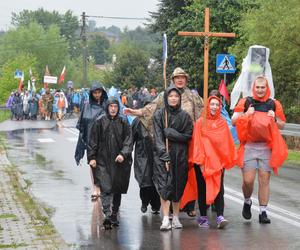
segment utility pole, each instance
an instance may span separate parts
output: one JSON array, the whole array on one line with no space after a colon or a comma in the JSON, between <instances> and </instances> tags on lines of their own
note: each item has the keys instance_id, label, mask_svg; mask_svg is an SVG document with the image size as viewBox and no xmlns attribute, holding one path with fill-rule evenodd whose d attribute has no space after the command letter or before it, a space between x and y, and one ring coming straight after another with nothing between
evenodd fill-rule
<instances>
[{"instance_id":1,"label":"utility pole","mask_svg":"<svg viewBox=\"0 0 300 250\"><path fill-rule=\"evenodd\" d=\"M84 11L82 14L82 20L83 24L82 29L81 36L83 43L83 87L87 87L88 83L87 85L87 45L86 28L86 15Z\"/></svg>"}]
</instances>

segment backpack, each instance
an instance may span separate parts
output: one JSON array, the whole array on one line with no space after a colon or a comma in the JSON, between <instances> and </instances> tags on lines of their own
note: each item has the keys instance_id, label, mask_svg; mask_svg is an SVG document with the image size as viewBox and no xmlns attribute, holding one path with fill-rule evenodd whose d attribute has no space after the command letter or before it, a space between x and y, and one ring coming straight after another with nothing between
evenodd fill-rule
<instances>
[{"instance_id":1,"label":"backpack","mask_svg":"<svg viewBox=\"0 0 300 250\"><path fill-rule=\"evenodd\" d=\"M250 106L254 107L255 111L266 112L270 111L268 110L273 110L275 113L276 105L275 107L275 102L274 100L270 98L265 102L261 102L254 99L252 98L254 97L247 97L246 100L244 108L244 112L246 112Z\"/></svg>"}]
</instances>

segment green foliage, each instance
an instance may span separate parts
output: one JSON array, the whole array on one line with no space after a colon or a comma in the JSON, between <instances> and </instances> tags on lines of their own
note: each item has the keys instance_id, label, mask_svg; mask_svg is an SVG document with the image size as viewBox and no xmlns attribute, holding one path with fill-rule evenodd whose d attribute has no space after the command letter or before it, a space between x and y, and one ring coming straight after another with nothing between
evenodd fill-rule
<instances>
[{"instance_id":1,"label":"green foliage","mask_svg":"<svg viewBox=\"0 0 300 250\"><path fill-rule=\"evenodd\" d=\"M42 26L44 30L49 30L52 25L58 26L60 31L60 35L65 38L69 45L69 52L71 57L75 57L79 55L81 51L81 46L78 40L78 36L79 24L78 17L74 16L71 10L69 10L63 14L59 14L56 10L51 12L47 11L42 8L35 10L24 10L19 13L12 13L12 23L16 28L23 26L25 27L29 25L33 22L37 23Z\"/></svg>"},{"instance_id":2,"label":"green foliage","mask_svg":"<svg viewBox=\"0 0 300 250\"><path fill-rule=\"evenodd\" d=\"M46 65L48 65L50 72L54 75L59 75L64 64L68 57L68 45L65 39L60 36L58 27L54 25L51 25L48 30L44 30L42 26L41 26L36 23L30 23L28 27L21 26L15 30L9 30L5 35L1 37L0 44L0 65L2 65L7 61L18 56L23 53L29 54L36 58L37 63L36 67L39 75L43 75Z\"/></svg>"},{"instance_id":3,"label":"green foliage","mask_svg":"<svg viewBox=\"0 0 300 250\"><path fill-rule=\"evenodd\" d=\"M108 53L107 51L110 45L109 42L109 40L102 35L98 33L93 33L89 38L88 46L89 50L89 54L94 58L96 64L103 64L107 62L109 57L108 58Z\"/></svg>"},{"instance_id":4,"label":"green foliage","mask_svg":"<svg viewBox=\"0 0 300 250\"><path fill-rule=\"evenodd\" d=\"M144 51L137 47L133 44L126 41L119 45L114 47L113 51L114 51L117 57L117 61L115 65L112 78L114 86L119 87L123 89L133 86L139 87L144 86L147 82L147 70L149 59Z\"/></svg>"},{"instance_id":5,"label":"green foliage","mask_svg":"<svg viewBox=\"0 0 300 250\"><path fill-rule=\"evenodd\" d=\"M276 98L281 100L281 101L288 112L295 112L295 116L288 113L288 121L296 120L297 114L299 118L299 111L296 110L300 103L300 71L299 67L300 63L299 51L300 47L300 21L299 17L300 7L298 0L279 0L275 1L269 0L258 0L260 8L254 9L248 12L244 17L241 23L241 28L242 38L232 47L231 51L239 56L240 59L246 55L248 47L255 44L263 45L270 49L270 63L272 68L273 80L275 87Z\"/></svg>"},{"instance_id":6,"label":"green foliage","mask_svg":"<svg viewBox=\"0 0 300 250\"><path fill-rule=\"evenodd\" d=\"M1 91L0 100L0 104L1 104L5 103L10 94L12 90L17 90L19 85L19 79L15 79L14 76L15 70L18 69L23 71L25 76L24 81L25 88L27 86L27 82L29 79L29 71L31 67L34 76L38 79L38 74L36 70L37 60L32 54L26 53L20 53L20 54L7 60L5 64L3 65L1 69L0 82L0 93Z\"/></svg>"},{"instance_id":7,"label":"green foliage","mask_svg":"<svg viewBox=\"0 0 300 250\"><path fill-rule=\"evenodd\" d=\"M210 7L210 31L221 32L238 32L238 25L241 18L245 11L256 6L250 0L225 0L221 1L209 0L200 1L192 0L173 1L169 0L161 0L158 13L152 13L152 22L149 26L153 32L166 33L168 37L168 74L170 75L174 68L179 66L187 70L191 77L190 87L198 87L199 85L202 90L203 82L203 58L204 60L203 48L204 38L188 37L180 37L177 31L204 31L204 11L205 7ZM235 40L231 38L210 38L209 80L209 89L217 87L222 76L215 73L215 66L216 54L223 53L227 53L228 47L234 44Z\"/></svg>"}]
</instances>

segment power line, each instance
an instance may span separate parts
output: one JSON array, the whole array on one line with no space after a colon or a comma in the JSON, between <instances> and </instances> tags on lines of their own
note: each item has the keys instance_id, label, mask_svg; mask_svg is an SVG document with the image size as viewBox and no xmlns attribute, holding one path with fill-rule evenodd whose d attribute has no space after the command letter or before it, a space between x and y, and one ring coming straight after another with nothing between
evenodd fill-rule
<instances>
[{"instance_id":1,"label":"power line","mask_svg":"<svg viewBox=\"0 0 300 250\"><path fill-rule=\"evenodd\" d=\"M147 18L137 17L127 17L111 16L92 16L86 15L86 17L100 18L103 19L112 19L127 20L147 20Z\"/></svg>"}]
</instances>

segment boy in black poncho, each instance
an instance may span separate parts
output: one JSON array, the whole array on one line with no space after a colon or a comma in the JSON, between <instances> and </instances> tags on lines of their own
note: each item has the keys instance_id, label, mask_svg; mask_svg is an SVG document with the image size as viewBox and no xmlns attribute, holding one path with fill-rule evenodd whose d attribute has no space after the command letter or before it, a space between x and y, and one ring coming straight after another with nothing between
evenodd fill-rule
<instances>
[{"instance_id":1,"label":"boy in black poncho","mask_svg":"<svg viewBox=\"0 0 300 250\"><path fill-rule=\"evenodd\" d=\"M120 206L122 193L127 193L129 183L132 160L131 154L132 152L132 135L130 126L126 120L119 116L120 107L117 99L113 97L107 100L106 115L104 115L94 122L91 131L91 136L89 142L87 153L89 165L95 169L100 185L102 206L105 218L103 223L104 229L111 229L112 225L118 225L117 215ZM113 204L111 207L111 200Z\"/></svg>"},{"instance_id":2,"label":"boy in black poncho","mask_svg":"<svg viewBox=\"0 0 300 250\"><path fill-rule=\"evenodd\" d=\"M182 197L187 180L188 172L188 142L192 135L193 123L189 115L181 109L181 92L175 87L169 87L164 94L164 102L165 108L162 108L155 112L153 121L154 127L155 148L154 157L155 162L153 174L153 182L161 198L161 203L164 217L160 229L164 231L171 229L171 226L169 220L169 212L170 202L172 202L173 210L172 228L182 228L182 225L178 219L180 198ZM165 120L165 113L167 113L167 127ZM168 149L166 146L166 137L168 140Z\"/></svg>"}]
</instances>

